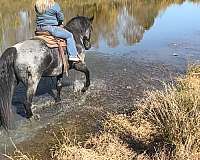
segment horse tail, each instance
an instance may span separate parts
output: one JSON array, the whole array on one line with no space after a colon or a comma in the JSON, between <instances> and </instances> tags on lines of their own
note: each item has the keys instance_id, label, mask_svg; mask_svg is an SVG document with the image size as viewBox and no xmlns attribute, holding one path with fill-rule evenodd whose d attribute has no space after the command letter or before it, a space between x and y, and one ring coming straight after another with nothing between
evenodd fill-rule
<instances>
[{"instance_id":1,"label":"horse tail","mask_svg":"<svg viewBox=\"0 0 200 160\"><path fill-rule=\"evenodd\" d=\"M17 52L16 48L12 47L7 49L6 49L0 58L0 125L2 125L7 131L7 129L11 129L13 126L11 122L12 122L12 110L11 110L13 90L14 90L15 76L14 62L15 62L17 54Z\"/></svg>"}]
</instances>

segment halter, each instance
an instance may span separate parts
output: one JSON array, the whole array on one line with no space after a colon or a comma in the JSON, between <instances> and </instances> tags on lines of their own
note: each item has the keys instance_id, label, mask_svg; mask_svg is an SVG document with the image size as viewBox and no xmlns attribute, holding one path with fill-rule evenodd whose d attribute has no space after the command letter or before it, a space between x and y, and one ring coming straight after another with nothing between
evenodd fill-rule
<instances>
[{"instance_id":1,"label":"halter","mask_svg":"<svg viewBox=\"0 0 200 160\"><path fill-rule=\"evenodd\" d=\"M89 50L91 47L90 39L91 37L91 33L93 30L93 29L92 25L91 25L88 30L89 30L89 36L88 37L86 36L81 36L81 42L86 50Z\"/></svg>"}]
</instances>

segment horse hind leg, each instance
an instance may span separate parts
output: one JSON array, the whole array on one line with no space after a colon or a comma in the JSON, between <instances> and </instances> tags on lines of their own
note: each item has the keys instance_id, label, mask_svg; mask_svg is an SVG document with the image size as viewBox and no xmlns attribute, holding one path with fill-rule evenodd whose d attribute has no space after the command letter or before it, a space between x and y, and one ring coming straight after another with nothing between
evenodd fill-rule
<instances>
[{"instance_id":1,"label":"horse hind leg","mask_svg":"<svg viewBox=\"0 0 200 160\"><path fill-rule=\"evenodd\" d=\"M26 99L24 103L24 107L26 112L26 118L28 118L28 119L32 117L33 116L32 109L31 110L33 96L34 96L39 82L39 78L35 77L35 78L30 77L28 78L27 91L27 95Z\"/></svg>"},{"instance_id":2,"label":"horse hind leg","mask_svg":"<svg viewBox=\"0 0 200 160\"><path fill-rule=\"evenodd\" d=\"M61 96L62 84L62 77L61 76L57 76L57 84L56 82L57 95L55 99L56 102L60 102L61 101L61 97L60 94Z\"/></svg>"}]
</instances>

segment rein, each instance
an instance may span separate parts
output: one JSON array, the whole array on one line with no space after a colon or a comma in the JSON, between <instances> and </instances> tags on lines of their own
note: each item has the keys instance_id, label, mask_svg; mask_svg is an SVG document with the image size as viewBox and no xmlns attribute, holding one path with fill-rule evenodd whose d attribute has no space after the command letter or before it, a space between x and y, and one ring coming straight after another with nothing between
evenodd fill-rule
<instances>
[{"instance_id":1,"label":"rein","mask_svg":"<svg viewBox=\"0 0 200 160\"><path fill-rule=\"evenodd\" d=\"M64 50L62 46L61 45L61 40L57 39L56 39L59 51L59 54L61 58L63 66L63 72L64 74L68 74L69 66L68 62L67 64L66 56L64 52Z\"/></svg>"}]
</instances>

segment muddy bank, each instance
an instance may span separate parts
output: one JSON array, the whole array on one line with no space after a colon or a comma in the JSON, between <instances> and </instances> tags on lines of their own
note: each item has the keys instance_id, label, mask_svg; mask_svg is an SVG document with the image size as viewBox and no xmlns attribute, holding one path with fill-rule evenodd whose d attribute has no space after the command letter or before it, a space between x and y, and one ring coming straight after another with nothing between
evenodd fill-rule
<instances>
[{"instance_id":1,"label":"muddy bank","mask_svg":"<svg viewBox=\"0 0 200 160\"><path fill-rule=\"evenodd\" d=\"M23 116L23 109L20 105L24 98L24 94L23 87L17 90L13 100L14 110L16 111L15 120L16 129L10 132L10 136L15 144L21 149L34 155L40 159L49 159L49 150L57 141L55 137L55 133L59 137L61 128L65 128L67 132L71 132L72 138L75 134L77 139L83 140L91 134L97 132L101 129L101 122L105 119L108 112L128 113L134 110L134 105L137 100L142 97L145 90L157 89L161 89L163 82L168 82L173 80L179 70L175 67L160 63L136 58L132 55L126 56L120 56L106 55L102 53L94 53L90 52L87 56L88 67L91 69L91 85L88 91L84 94L73 91L82 86L84 81L84 76L71 70L69 79L65 81L66 88L65 86L62 92L63 101L59 104L55 104L54 99L52 96L55 92L55 83L53 79L44 79L42 80L38 89L37 94L34 98L33 109L34 113L40 119L38 120L27 121ZM13 148L9 138L2 130L0 136L1 152L5 153L5 145L7 145L7 150L12 151Z\"/></svg>"}]
</instances>

